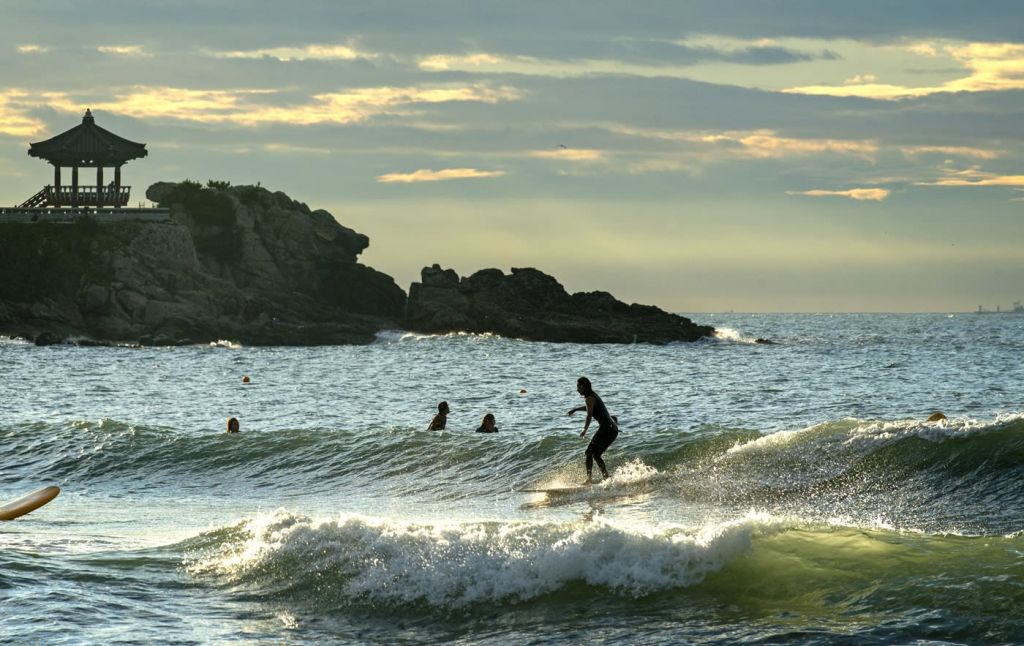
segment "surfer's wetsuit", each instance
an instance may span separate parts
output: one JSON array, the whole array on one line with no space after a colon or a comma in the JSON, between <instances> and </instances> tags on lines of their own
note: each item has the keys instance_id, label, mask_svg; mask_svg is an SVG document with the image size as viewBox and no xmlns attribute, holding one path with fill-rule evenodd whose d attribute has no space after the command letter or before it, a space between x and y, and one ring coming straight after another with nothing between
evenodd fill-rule
<instances>
[{"instance_id":1,"label":"surfer's wetsuit","mask_svg":"<svg viewBox=\"0 0 1024 646\"><path fill-rule=\"evenodd\" d=\"M594 398L592 417L599 425L598 431L594 434L585 454L588 479L591 475L593 463L595 460L605 478L610 477L601 456L606 449L616 440L619 431L617 425L608 412L606 407L601 399L595 392L589 395Z\"/></svg>"}]
</instances>

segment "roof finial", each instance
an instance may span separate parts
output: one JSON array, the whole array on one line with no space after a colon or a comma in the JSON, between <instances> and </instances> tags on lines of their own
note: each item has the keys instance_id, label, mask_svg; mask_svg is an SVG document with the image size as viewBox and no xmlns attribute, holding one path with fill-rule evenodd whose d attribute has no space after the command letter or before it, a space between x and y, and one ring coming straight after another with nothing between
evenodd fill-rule
<instances>
[{"instance_id":1,"label":"roof finial","mask_svg":"<svg viewBox=\"0 0 1024 646\"><path fill-rule=\"evenodd\" d=\"M83 123L85 123L90 122L90 123L94 122L94 118L92 114L90 109L87 109L83 117Z\"/></svg>"}]
</instances>

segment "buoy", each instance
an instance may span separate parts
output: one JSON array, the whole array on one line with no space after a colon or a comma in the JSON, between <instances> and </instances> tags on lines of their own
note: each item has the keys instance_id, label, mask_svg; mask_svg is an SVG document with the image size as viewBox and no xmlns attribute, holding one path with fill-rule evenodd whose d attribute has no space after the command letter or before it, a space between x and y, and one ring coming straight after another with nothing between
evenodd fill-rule
<instances>
[{"instance_id":1,"label":"buoy","mask_svg":"<svg viewBox=\"0 0 1024 646\"><path fill-rule=\"evenodd\" d=\"M243 376L242 381L243 383L247 384L251 381L249 376Z\"/></svg>"}]
</instances>

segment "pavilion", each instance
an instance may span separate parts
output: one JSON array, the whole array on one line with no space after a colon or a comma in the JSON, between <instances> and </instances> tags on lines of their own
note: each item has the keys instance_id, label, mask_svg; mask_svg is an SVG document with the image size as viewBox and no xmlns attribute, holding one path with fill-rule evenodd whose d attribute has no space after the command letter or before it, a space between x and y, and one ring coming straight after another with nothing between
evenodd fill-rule
<instances>
[{"instance_id":1,"label":"pavilion","mask_svg":"<svg viewBox=\"0 0 1024 646\"><path fill-rule=\"evenodd\" d=\"M59 208L70 207L76 209L87 207L121 209L129 203L130 187L121 184L121 168L127 161L147 156L146 145L128 140L96 125L91 110L87 109L80 124L47 140L30 144L29 155L45 160L54 166L54 184L44 188L23 203L17 208ZM96 168L95 185L80 183L79 168ZM62 168L71 168L70 186L62 184ZM113 168L113 180L104 185L104 168Z\"/></svg>"}]
</instances>

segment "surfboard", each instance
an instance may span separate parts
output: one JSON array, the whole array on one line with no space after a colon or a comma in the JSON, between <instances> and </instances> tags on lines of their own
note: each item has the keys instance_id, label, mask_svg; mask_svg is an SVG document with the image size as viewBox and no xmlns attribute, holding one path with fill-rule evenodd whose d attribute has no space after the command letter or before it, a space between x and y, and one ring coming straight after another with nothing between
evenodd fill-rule
<instances>
[{"instance_id":1,"label":"surfboard","mask_svg":"<svg viewBox=\"0 0 1024 646\"><path fill-rule=\"evenodd\" d=\"M12 520L31 512L46 504L55 498L61 491L59 487L55 486L48 486L30 493L20 498L10 502L0 507L0 521L5 521Z\"/></svg>"},{"instance_id":2,"label":"surfboard","mask_svg":"<svg viewBox=\"0 0 1024 646\"><path fill-rule=\"evenodd\" d=\"M572 487L544 488L529 488L516 490L517 492L528 493L542 493L558 495L559 494L567 494L585 491L592 489L592 486L574 486Z\"/></svg>"}]
</instances>

